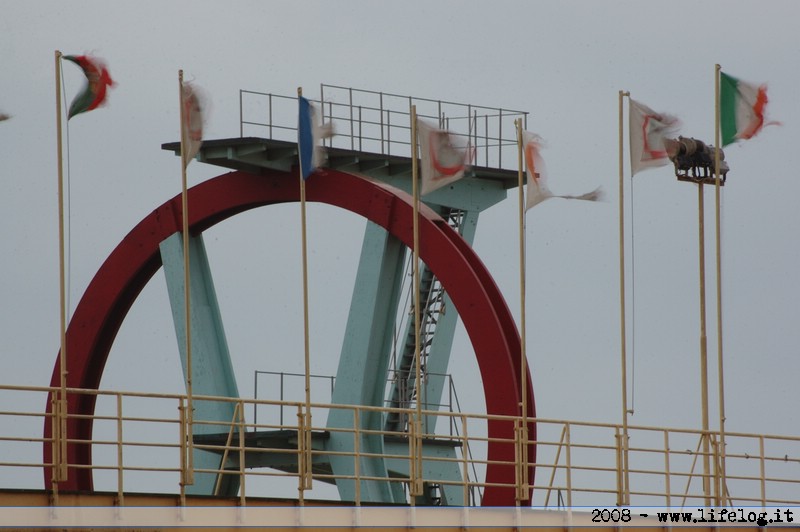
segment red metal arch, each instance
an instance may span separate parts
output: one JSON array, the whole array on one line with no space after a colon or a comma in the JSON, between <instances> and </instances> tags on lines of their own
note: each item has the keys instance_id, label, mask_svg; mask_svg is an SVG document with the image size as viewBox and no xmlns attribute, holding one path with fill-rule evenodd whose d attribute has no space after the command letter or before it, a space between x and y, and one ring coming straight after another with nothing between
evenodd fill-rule
<instances>
[{"instance_id":1,"label":"red metal arch","mask_svg":"<svg viewBox=\"0 0 800 532\"><path fill-rule=\"evenodd\" d=\"M520 339L511 314L498 288L480 259L461 237L431 210L423 207L420 216L420 256L441 282L457 309L473 345L483 382L487 414L520 416ZM81 299L67 330L67 348L69 359L67 387L97 390L114 339L131 305L149 280L161 266L159 243L181 229L181 197L176 195L142 220L119 244L100 268ZM189 226L192 233L197 234L227 218L244 211L269 204L300 201L297 174L266 170L264 175L235 172L224 174L189 189ZM348 173L328 170L310 177L306 183L307 199L339 207L360 215L381 226L411 248L413 241L411 196L392 187ZM69 418L67 459L71 466L91 465L91 445L79 442L91 440L95 395L73 395L69 397L68 412L82 416ZM488 423L489 448L486 483L513 486L515 480L513 444L491 440L514 438L513 422L493 420ZM68 480L60 485L61 490L92 490L92 469L70 466ZM515 493L512 487L486 486L482 504L490 506L514 505ZM44 462L51 459L51 423L45 422ZM532 384L528 374L527 397L531 415L535 415ZM60 365L57 357L50 386L59 386ZM530 463L535 463L535 446L528 448ZM44 468L45 485L50 481L51 468ZM535 424L529 426L531 439L535 441Z\"/></svg>"}]
</instances>

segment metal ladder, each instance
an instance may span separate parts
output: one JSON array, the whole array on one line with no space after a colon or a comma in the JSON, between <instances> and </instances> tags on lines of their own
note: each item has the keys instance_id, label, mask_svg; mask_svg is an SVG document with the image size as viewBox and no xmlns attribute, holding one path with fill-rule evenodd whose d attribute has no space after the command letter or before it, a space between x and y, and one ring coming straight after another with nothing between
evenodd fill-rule
<instances>
[{"instance_id":1,"label":"metal ladder","mask_svg":"<svg viewBox=\"0 0 800 532\"><path fill-rule=\"evenodd\" d=\"M422 382L417 384L415 366L415 336L413 314L415 310L412 297L406 329L406 336L402 351L394 370L394 383L388 405L393 408L412 409L420 399L424 408L426 404L425 391L427 361L433 341L439 317L445 313L444 302L445 290L431 270L424 266L420 269L420 378ZM407 432L409 418L404 412L394 412L387 416L386 431ZM459 231L465 214L462 210L442 206L440 213L454 230ZM420 398L420 388L423 394Z\"/></svg>"}]
</instances>

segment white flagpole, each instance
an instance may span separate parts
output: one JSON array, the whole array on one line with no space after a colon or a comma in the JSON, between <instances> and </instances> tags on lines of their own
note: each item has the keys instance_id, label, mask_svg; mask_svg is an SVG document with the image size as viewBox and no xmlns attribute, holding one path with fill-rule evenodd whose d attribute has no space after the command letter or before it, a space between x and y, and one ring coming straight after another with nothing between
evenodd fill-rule
<instances>
[{"instance_id":1,"label":"white flagpole","mask_svg":"<svg viewBox=\"0 0 800 532\"><path fill-rule=\"evenodd\" d=\"M523 500L527 499L528 489L528 425L527 380L526 335L526 298L525 245L525 208L523 182L523 142L522 123L521 119L515 119L517 133L518 155L518 207L519 229L519 264L520 286L520 303L521 307L520 326L521 358L520 362L521 402L521 449L520 464L521 470L520 481L521 485L517 493L517 505L519 506Z\"/></svg>"},{"instance_id":2,"label":"white flagpole","mask_svg":"<svg viewBox=\"0 0 800 532\"><path fill-rule=\"evenodd\" d=\"M711 505L710 494L710 452L708 406L708 374L707 351L705 273L705 240L703 183L698 181L698 210L699 266L700 316L700 366L701 388L701 413L703 452L703 489L706 507Z\"/></svg>"},{"instance_id":3,"label":"white flagpole","mask_svg":"<svg viewBox=\"0 0 800 532\"><path fill-rule=\"evenodd\" d=\"M182 225L183 247L185 332L186 366L187 414L187 469L185 483L191 486L194 482L193 459L193 396L192 383L193 379L190 306L189 233L188 224L188 188L187 181L188 151L186 125L186 115L184 95L183 70L178 71L179 82L180 121L181 143L182 193Z\"/></svg>"},{"instance_id":4,"label":"white flagpole","mask_svg":"<svg viewBox=\"0 0 800 532\"><path fill-rule=\"evenodd\" d=\"M620 505L629 504L629 487L628 454L629 447L628 436L627 372L626 333L625 262L624 248L625 244L624 217L624 174L623 151L624 137L623 102L625 96L630 96L629 92L620 90L618 98L619 151L618 155L619 167L619 233L620 305L621 384L622 400L622 439L623 459L622 464L623 474L621 478L620 493Z\"/></svg>"},{"instance_id":5,"label":"white flagpole","mask_svg":"<svg viewBox=\"0 0 800 532\"><path fill-rule=\"evenodd\" d=\"M416 415L413 422L414 451L414 473L411 477L411 486L410 493L411 505L415 504L415 497L422 494L421 439L421 386L421 340L420 336L421 316L419 257L419 210L420 194L418 182L419 172L417 156L417 121L416 106L412 105L410 110L411 118L411 149L412 171L413 223L413 281L412 286L414 301L415 361L416 393Z\"/></svg>"},{"instance_id":6,"label":"white flagpole","mask_svg":"<svg viewBox=\"0 0 800 532\"><path fill-rule=\"evenodd\" d=\"M721 69L720 64L715 64L715 144L717 148L715 155L715 188L716 210L716 260L717 320L718 360L719 426L720 465L719 470L721 483L719 487L717 505L725 504L727 491L726 484L725 414L724 395L723 348L722 284L721 249L720 184L720 161L721 137L720 120L721 116L720 93L720 75Z\"/></svg>"},{"instance_id":7,"label":"white flagpole","mask_svg":"<svg viewBox=\"0 0 800 532\"><path fill-rule=\"evenodd\" d=\"M301 458L305 462L304 472L303 489L312 489L312 482L311 431L310 371L309 309L308 302L307 234L306 229L306 195L305 180L303 175L304 169L302 165L302 155L298 148L299 160L299 165L301 220L302 271L303 299L304 336L305 395L305 420L304 425L305 433L300 436L304 438L304 454ZM298 97L302 97L302 88L298 87L297 91ZM312 145L310 149L314 150L316 146Z\"/></svg>"},{"instance_id":8,"label":"white flagpole","mask_svg":"<svg viewBox=\"0 0 800 532\"><path fill-rule=\"evenodd\" d=\"M55 50L55 66L57 129L58 204L59 244L59 285L60 333L60 355L59 359L60 373L60 388L58 400L54 404L53 415L54 413L53 448L53 482L54 492L59 481L67 481L68 475L66 460L67 424L67 394L66 389L67 371L66 316L67 312L66 303L64 213L63 166L62 127L61 86L61 62L62 52Z\"/></svg>"}]
</instances>

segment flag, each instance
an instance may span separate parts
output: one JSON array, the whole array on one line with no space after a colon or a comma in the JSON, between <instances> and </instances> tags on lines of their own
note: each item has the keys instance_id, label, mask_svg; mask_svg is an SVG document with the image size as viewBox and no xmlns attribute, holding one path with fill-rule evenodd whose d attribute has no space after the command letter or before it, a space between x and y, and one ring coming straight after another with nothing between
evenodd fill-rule
<instances>
[{"instance_id":1,"label":"flag","mask_svg":"<svg viewBox=\"0 0 800 532\"><path fill-rule=\"evenodd\" d=\"M764 84L757 86L720 72L720 123L723 147L738 140L744 140L752 138L766 125L776 124L776 122L765 123L766 106L768 101L767 94L767 88Z\"/></svg>"},{"instance_id":2,"label":"flag","mask_svg":"<svg viewBox=\"0 0 800 532\"><path fill-rule=\"evenodd\" d=\"M454 182L462 178L468 166L471 162L474 153L470 146L460 147L453 143L454 136L451 132L436 128L418 119L417 123L420 149L421 153L421 194L425 195L441 187Z\"/></svg>"},{"instance_id":3,"label":"flag","mask_svg":"<svg viewBox=\"0 0 800 532\"><path fill-rule=\"evenodd\" d=\"M527 175L527 189L526 210L553 196L547 186L545 166L540 151L543 146L542 138L538 135L527 131L523 131L523 135L524 157Z\"/></svg>"},{"instance_id":4,"label":"flag","mask_svg":"<svg viewBox=\"0 0 800 532\"><path fill-rule=\"evenodd\" d=\"M631 170L632 176L644 169L666 165L670 163L664 144L665 139L676 135L680 126L680 122L676 117L666 114L656 112L645 105L629 98L629 121Z\"/></svg>"},{"instance_id":5,"label":"flag","mask_svg":"<svg viewBox=\"0 0 800 532\"><path fill-rule=\"evenodd\" d=\"M68 119L80 113L91 111L103 104L106 99L107 91L107 87L113 87L114 83L110 76L107 68L102 60L85 55L77 56L68 55L62 57L72 62L80 67L86 77L87 82L82 91L75 97L70 106L68 113Z\"/></svg>"},{"instance_id":6,"label":"flag","mask_svg":"<svg viewBox=\"0 0 800 532\"><path fill-rule=\"evenodd\" d=\"M302 96L298 96L299 109L298 122L298 143L299 157L303 180L307 179L314 171L322 165L324 158L324 153L321 145L322 139L332 137L333 129L331 122L324 125L320 124L315 106L309 100Z\"/></svg>"},{"instance_id":7,"label":"flag","mask_svg":"<svg viewBox=\"0 0 800 532\"><path fill-rule=\"evenodd\" d=\"M182 121L181 127L182 149L187 150L182 163L186 166L194 159L199 151L202 144L203 132L203 112L200 92L197 87L190 83L182 81L181 90Z\"/></svg>"},{"instance_id":8,"label":"flag","mask_svg":"<svg viewBox=\"0 0 800 532\"><path fill-rule=\"evenodd\" d=\"M555 195L549 189L545 164L541 156L541 150L544 146L542 138L533 132L522 131L524 158L527 174L527 189L526 210L550 198L556 197L566 199L575 199L591 201L598 201L603 199L604 195L603 188L599 187L588 193L577 195Z\"/></svg>"}]
</instances>

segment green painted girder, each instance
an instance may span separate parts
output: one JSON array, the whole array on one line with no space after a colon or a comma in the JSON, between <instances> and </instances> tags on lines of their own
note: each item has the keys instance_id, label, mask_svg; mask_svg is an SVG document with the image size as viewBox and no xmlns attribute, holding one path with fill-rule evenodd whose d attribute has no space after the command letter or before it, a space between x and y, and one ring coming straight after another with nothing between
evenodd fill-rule
<instances>
[{"instance_id":1,"label":"green painted girder","mask_svg":"<svg viewBox=\"0 0 800 532\"><path fill-rule=\"evenodd\" d=\"M385 392L407 248L380 227L367 223L332 400L334 404L385 406ZM466 211L460 232L470 244L475 234L479 212L505 199L508 193L500 180L463 179L426 196L425 201L440 212L454 208ZM363 501L382 503L407 503L401 485L388 478L408 478L408 467L402 460L395 462L372 457L361 459L359 465L362 475L388 479L384 481L361 481L361 497ZM437 326L428 360L428 372L443 374L447 372L457 318L455 308L451 305ZM356 445L352 433L340 430L352 430L354 422L351 411L333 409L329 414L328 427L332 434L326 445L330 450L354 454ZM445 462L425 461L425 478L440 478L455 482L461 481L459 468ZM384 455L387 449L385 439L376 434L362 436L358 444L359 452ZM376 177L409 193L411 182L408 175L385 175L388 165L376 164ZM445 384L444 377L430 377L427 388L427 403L440 404ZM381 432L384 428L384 416L366 412L359 421L360 430ZM331 456L331 466L335 475L354 475L353 459ZM355 500L355 481L341 479L337 484L341 500ZM445 499L457 504L463 503L463 495L443 484L442 491ZM435 427L435 417L424 420L431 433ZM423 455L431 451L423 444ZM449 451L455 458L455 449Z\"/></svg>"},{"instance_id":2,"label":"green painted girder","mask_svg":"<svg viewBox=\"0 0 800 532\"><path fill-rule=\"evenodd\" d=\"M221 396L237 399L239 395L203 239L200 235L189 239L190 311L192 358L192 383L193 395ZM175 233L160 244L160 249L183 371L185 380L187 374L187 361L185 337L183 238L180 233ZM194 405L194 434L228 433L234 420L234 402L205 401L195 400ZM206 473L195 473L194 484L186 487L187 493L194 495L213 495L218 478L216 474ZM220 469L221 458L214 453L193 449L194 469ZM221 475L219 494L233 496L238 493L239 481L235 475ZM216 421L221 424L204 424Z\"/></svg>"},{"instance_id":3,"label":"green painted girder","mask_svg":"<svg viewBox=\"0 0 800 532\"><path fill-rule=\"evenodd\" d=\"M405 247L400 241L375 224L368 222L365 235L338 368L332 400L332 404L383 406L384 393L393 333L393 328L386 325L393 323L398 306ZM406 503L405 495L400 484L391 481L384 459L377 457L361 456L359 463L360 474L385 480L362 480L360 487L361 500L367 502L392 503ZM356 446L353 430L356 426L353 410L332 408L329 413L327 426L332 435L326 443L326 450L354 454ZM384 442L381 433L363 433L359 434L358 446L360 453L384 455ZM381 431L384 417L379 412L361 411L357 426L364 431ZM331 455L330 460L334 475L355 475L353 457ZM355 480L337 479L337 486L342 500L356 500Z\"/></svg>"}]
</instances>

